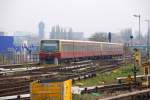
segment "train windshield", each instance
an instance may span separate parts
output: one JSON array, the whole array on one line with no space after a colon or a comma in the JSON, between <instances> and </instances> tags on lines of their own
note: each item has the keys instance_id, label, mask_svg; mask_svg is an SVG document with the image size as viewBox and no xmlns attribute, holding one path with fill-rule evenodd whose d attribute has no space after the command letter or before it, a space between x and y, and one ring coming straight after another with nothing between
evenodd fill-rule
<instances>
[{"instance_id":1,"label":"train windshield","mask_svg":"<svg viewBox=\"0 0 150 100\"><path fill-rule=\"evenodd\" d=\"M56 43L52 43L44 42L41 44L41 50L44 51L49 52L53 52L58 51L58 43L54 42Z\"/></svg>"}]
</instances>

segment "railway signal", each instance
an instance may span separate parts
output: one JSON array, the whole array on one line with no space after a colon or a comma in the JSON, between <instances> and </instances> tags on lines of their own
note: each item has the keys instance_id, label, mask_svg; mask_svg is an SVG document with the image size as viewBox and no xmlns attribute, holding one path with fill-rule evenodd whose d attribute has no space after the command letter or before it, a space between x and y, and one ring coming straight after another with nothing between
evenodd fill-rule
<instances>
[{"instance_id":1,"label":"railway signal","mask_svg":"<svg viewBox=\"0 0 150 100\"><path fill-rule=\"evenodd\" d=\"M141 66L141 54L139 50L135 48L134 51L135 51L134 54L134 59L137 65L140 66Z\"/></svg>"},{"instance_id":2,"label":"railway signal","mask_svg":"<svg viewBox=\"0 0 150 100\"><path fill-rule=\"evenodd\" d=\"M129 86L129 91L132 91L131 86L131 84L133 80L131 76L132 75L128 75L127 81Z\"/></svg>"},{"instance_id":3,"label":"railway signal","mask_svg":"<svg viewBox=\"0 0 150 100\"><path fill-rule=\"evenodd\" d=\"M144 69L144 75L146 76L147 80L146 84L147 82L147 87L149 87L149 62L147 62L143 64L142 65Z\"/></svg>"},{"instance_id":4,"label":"railway signal","mask_svg":"<svg viewBox=\"0 0 150 100\"><path fill-rule=\"evenodd\" d=\"M144 69L144 74L147 75L148 75L149 71L149 70L148 66L145 66Z\"/></svg>"},{"instance_id":5,"label":"railway signal","mask_svg":"<svg viewBox=\"0 0 150 100\"><path fill-rule=\"evenodd\" d=\"M144 75L148 75L149 73L149 63L146 63L142 64L142 66L144 69Z\"/></svg>"},{"instance_id":6,"label":"railway signal","mask_svg":"<svg viewBox=\"0 0 150 100\"><path fill-rule=\"evenodd\" d=\"M127 80L128 84L131 84L132 80L133 80L131 76L132 75L128 75Z\"/></svg>"},{"instance_id":7,"label":"railway signal","mask_svg":"<svg viewBox=\"0 0 150 100\"><path fill-rule=\"evenodd\" d=\"M136 79L136 74L138 70L136 66L139 65L137 66L141 66L141 56L140 51L136 48L134 48L134 55L133 53L134 61L134 67L133 71L134 75L134 82L136 83L137 82Z\"/></svg>"}]
</instances>

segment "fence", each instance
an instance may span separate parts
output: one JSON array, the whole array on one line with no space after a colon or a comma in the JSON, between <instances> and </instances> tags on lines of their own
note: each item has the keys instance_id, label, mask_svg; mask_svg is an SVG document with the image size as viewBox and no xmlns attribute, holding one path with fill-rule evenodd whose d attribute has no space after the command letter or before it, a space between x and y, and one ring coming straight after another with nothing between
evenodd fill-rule
<instances>
[{"instance_id":1,"label":"fence","mask_svg":"<svg viewBox=\"0 0 150 100\"><path fill-rule=\"evenodd\" d=\"M24 54L22 53L16 54L18 53L2 53L4 54L0 54L0 65L12 64L16 64L31 63L35 63L39 62L39 53Z\"/></svg>"}]
</instances>

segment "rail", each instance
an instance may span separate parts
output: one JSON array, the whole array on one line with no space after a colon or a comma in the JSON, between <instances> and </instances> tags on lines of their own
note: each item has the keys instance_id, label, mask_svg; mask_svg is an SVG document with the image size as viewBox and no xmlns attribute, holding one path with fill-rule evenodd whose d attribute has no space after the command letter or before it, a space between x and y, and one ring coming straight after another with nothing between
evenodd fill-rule
<instances>
[{"instance_id":1,"label":"rail","mask_svg":"<svg viewBox=\"0 0 150 100\"><path fill-rule=\"evenodd\" d=\"M107 97L109 98L97 99L100 100L149 100L149 95L150 97L149 92L150 94L150 89L144 89L146 90L137 91L124 94L122 94L117 96Z\"/></svg>"},{"instance_id":2,"label":"rail","mask_svg":"<svg viewBox=\"0 0 150 100\"><path fill-rule=\"evenodd\" d=\"M3 84L4 87L6 87L4 91L2 86L0 89L2 94L0 94L0 96L12 95L29 92L26 91L29 91L29 86L28 86L24 88L23 85L24 87L23 81L19 82L18 80L19 80L23 80L24 79L25 84L29 84L31 80L32 81L43 79L47 79L56 78L60 76L65 77L70 79L79 80L83 78L84 79L89 77L89 78L94 76L98 71L103 73L104 72L112 70L116 68L117 68L118 64L111 63L110 65L106 65L106 63L104 66L100 66L90 62L88 62L89 64L84 64L87 63L87 62L83 62L78 65L71 65L67 67L65 65L62 69L62 67L47 67L33 70L29 71L21 72L20 74L16 73L18 74L11 76L2 76L2 78L0 79ZM18 88L16 88L16 85L15 85L17 81L18 81ZM8 86L10 85L10 81L12 86L13 87ZM7 91L7 90L11 90L12 91ZM74 70L73 72L70 70ZM82 70L79 70L80 69ZM53 74L54 73L56 74Z\"/></svg>"}]
</instances>

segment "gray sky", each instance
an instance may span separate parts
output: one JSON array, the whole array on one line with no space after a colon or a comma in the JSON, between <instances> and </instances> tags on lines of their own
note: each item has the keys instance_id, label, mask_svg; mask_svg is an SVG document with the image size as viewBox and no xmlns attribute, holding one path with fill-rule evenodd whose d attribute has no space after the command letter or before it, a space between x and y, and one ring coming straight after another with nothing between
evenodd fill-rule
<instances>
[{"instance_id":1,"label":"gray sky","mask_svg":"<svg viewBox=\"0 0 150 100\"><path fill-rule=\"evenodd\" d=\"M85 35L88 35L97 31L113 32L117 32L121 29L131 27L133 28L133 31L138 30L138 19L134 17L133 18L133 14L137 14L140 13L142 17L141 19L142 25L142 29L141 29L143 33L146 32L147 26L145 21L144 20L148 18L150 19L150 10L149 12L150 6L150 0L0 0L0 30L7 31L24 31L37 32L37 25L39 21L44 21L44 22L46 26L46 32L49 32L51 28L50 27L54 25L59 24L63 27L72 27L74 31L80 31L85 32Z\"/></svg>"}]
</instances>

